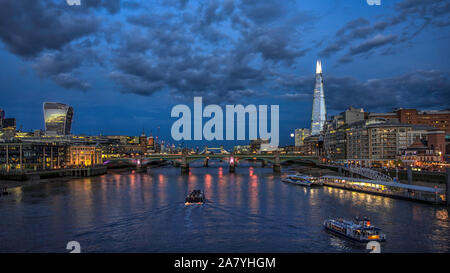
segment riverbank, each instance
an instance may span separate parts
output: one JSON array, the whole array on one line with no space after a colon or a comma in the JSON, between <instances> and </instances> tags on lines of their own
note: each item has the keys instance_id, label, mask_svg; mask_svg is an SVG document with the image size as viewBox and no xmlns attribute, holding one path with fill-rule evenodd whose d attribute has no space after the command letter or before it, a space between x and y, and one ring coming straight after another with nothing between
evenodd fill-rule
<instances>
[{"instance_id":1,"label":"riverbank","mask_svg":"<svg viewBox=\"0 0 450 273\"><path fill-rule=\"evenodd\" d=\"M296 166L292 166L292 168L301 173L302 173L316 177L322 176L323 175L327 175L340 176L338 172L327 168L322 168L314 166L308 166L298 165ZM433 181L427 180L421 180L419 176L413 174L412 186L413 185L429 187L435 187L445 189L446 185L445 184L445 180L438 180L440 181L432 180ZM407 179L402 179L401 176L399 182L404 184L408 183Z\"/></svg>"},{"instance_id":2,"label":"riverbank","mask_svg":"<svg viewBox=\"0 0 450 273\"><path fill-rule=\"evenodd\" d=\"M4 180L0 180L0 188L6 188L7 190L17 188L35 186L35 185L44 184L57 181L60 182L62 181L65 182L77 177L59 177L55 178L50 178L34 180L18 181Z\"/></svg>"},{"instance_id":3,"label":"riverbank","mask_svg":"<svg viewBox=\"0 0 450 273\"><path fill-rule=\"evenodd\" d=\"M89 177L102 175L107 173L107 168L104 166L95 166L97 167L81 168L65 169L61 169L41 171L17 172L2 172L0 178L0 188L4 188L8 189L20 187L36 185L41 183L45 183L57 180L60 181L67 181L74 178L85 177Z\"/></svg>"},{"instance_id":4,"label":"riverbank","mask_svg":"<svg viewBox=\"0 0 450 273\"><path fill-rule=\"evenodd\" d=\"M446 189L446 185L439 182L423 181L413 180L411 186L423 186L431 189L433 188L441 190L441 194L429 194L421 192L414 193L412 190L401 190L393 191L381 190L377 188L372 188L359 185L355 185L351 183L338 183L331 180L324 182L324 185L331 187L339 188L351 191L361 192L393 198L436 204L445 204L442 194ZM308 165L295 165L290 167L297 172L298 172L315 177L326 176L335 176L337 177L342 176L338 172L331 169ZM400 179L400 183L406 186L410 184L406 181ZM366 178L360 178L363 180Z\"/></svg>"}]
</instances>

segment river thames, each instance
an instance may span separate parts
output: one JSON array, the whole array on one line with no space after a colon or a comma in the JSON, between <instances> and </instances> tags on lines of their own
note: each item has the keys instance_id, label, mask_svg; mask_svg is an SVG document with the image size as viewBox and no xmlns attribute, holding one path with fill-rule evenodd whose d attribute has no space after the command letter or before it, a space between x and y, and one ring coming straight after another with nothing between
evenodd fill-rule
<instances>
[{"instance_id":1,"label":"river thames","mask_svg":"<svg viewBox=\"0 0 450 273\"><path fill-rule=\"evenodd\" d=\"M0 252L69 252L66 248L68 241L79 241L82 252L366 252L365 245L348 241L324 231L322 224L325 219L333 217L352 218L356 216L369 216L374 225L382 228L387 236L387 242L381 243L381 252L450 252L450 230L449 209L445 207L400 200L328 187L310 188L280 182L280 177L273 174L271 168L262 168L257 165L241 164L233 175L228 172L228 167L218 162L210 162L210 168L192 164L190 176L180 176L180 168L166 167L149 169L147 173L123 172L113 171L103 176L52 182L11 190L12 195L0 197ZM204 189L207 201L204 205L184 206L184 198L192 189ZM291 169L284 167L282 173L294 173Z\"/></svg>"}]
</instances>

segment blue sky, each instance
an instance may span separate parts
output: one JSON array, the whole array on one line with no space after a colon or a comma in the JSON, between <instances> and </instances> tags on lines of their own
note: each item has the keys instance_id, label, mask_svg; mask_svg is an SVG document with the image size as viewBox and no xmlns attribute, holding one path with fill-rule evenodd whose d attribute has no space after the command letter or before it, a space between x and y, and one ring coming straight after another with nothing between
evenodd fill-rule
<instances>
[{"instance_id":1,"label":"blue sky","mask_svg":"<svg viewBox=\"0 0 450 273\"><path fill-rule=\"evenodd\" d=\"M286 145L294 143L289 135L295 128L310 127L315 61L320 58L323 63L326 103L329 116L345 110L348 106L361 107L368 111L389 111L397 107L412 107L422 109L450 109L449 52L450 2L442 0L421 0L381 1L381 6L369 6L365 0L340 1L334 0L301 1L249 0L202 1L176 0L156 1L82 0L80 6L68 6L64 0L23 1L19 0L0 0L0 108L4 109L7 117L16 117L18 126L25 130L43 129L42 103L47 100L71 104L75 110L73 129L74 134L137 135L144 129L155 134L159 125L161 138L171 143L170 128L175 119L170 117L171 108L180 102L192 106L194 96L203 96L204 103L231 104L280 104L280 144Z\"/></svg>"}]
</instances>

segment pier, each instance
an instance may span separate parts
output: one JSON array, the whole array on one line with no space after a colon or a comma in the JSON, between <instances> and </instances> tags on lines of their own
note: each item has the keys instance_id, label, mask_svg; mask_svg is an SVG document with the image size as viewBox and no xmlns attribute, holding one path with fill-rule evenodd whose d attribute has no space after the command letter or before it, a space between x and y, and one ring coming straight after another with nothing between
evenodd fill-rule
<instances>
[{"instance_id":1,"label":"pier","mask_svg":"<svg viewBox=\"0 0 450 273\"><path fill-rule=\"evenodd\" d=\"M355 191L374 194L389 197L423 202L443 205L447 204L448 198L446 195L446 189L435 187L428 187L401 183L389 181L381 181L358 178L325 175L320 178L326 186L340 188Z\"/></svg>"}]
</instances>

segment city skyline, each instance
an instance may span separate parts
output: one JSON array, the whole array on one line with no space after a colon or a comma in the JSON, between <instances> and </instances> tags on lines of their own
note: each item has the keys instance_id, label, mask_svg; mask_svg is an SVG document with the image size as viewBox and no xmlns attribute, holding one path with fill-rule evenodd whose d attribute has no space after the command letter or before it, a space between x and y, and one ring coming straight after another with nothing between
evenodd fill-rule
<instances>
[{"instance_id":1,"label":"city skyline","mask_svg":"<svg viewBox=\"0 0 450 273\"><path fill-rule=\"evenodd\" d=\"M233 0L0 0L0 253L142 253L147 265L172 271L259 271L288 272L288 266L297 269L302 253L328 254L343 253L332 266L364 258L359 254L370 253L450 253L450 94L450 0L323 0L319 1ZM428 254L423 263L432 263Z\"/></svg>"},{"instance_id":2,"label":"city skyline","mask_svg":"<svg viewBox=\"0 0 450 273\"><path fill-rule=\"evenodd\" d=\"M40 106L45 101L56 101L73 106L76 111L72 133L90 135L138 135L144 127L148 134L159 126L161 138L170 139L170 110L173 104L191 102L194 95L201 95L207 103L266 104L280 104L280 144L285 145L294 143L290 135L296 128L309 128L312 106L315 61L320 58L327 65L324 79L329 117L339 113L351 106L360 107L373 112L389 112L398 107L439 110L449 109L448 50L449 38L442 35L442 30L447 28L445 12L436 12L448 8L442 1L434 1L428 5L418 2L398 1L370 7L364 0L349 4L336 1L312 3L277 4L276 0L251 5L246 1L232 1L201 3L175 1L170 5L158 2L156 6L161 10L156 16L148 3L137 1L111 1L96 5L67 6L57 1L40 1L25 8L24 4L17 1L7 6L2 12L30 15L53 16L54 23L62 28L54 32L53 26L44 24L42 29L32 34L22 27L24 22L5 18L0 29L0 58L9 65L1 67L1 96L5 98L0 106L11 117L16 117L18 126L25 130L44 129ZM13 26L17 27L14 32L24 43L11 39ZM84 24L80 26L65 23L68 18ZM427 22L421 19L420 13L433 16ZM52 45L52 32L60 37ZM163 27L172 33L154 31ZM192 145L204 145L209 142L200 142Z\"/></svg>"}]
</instances>

